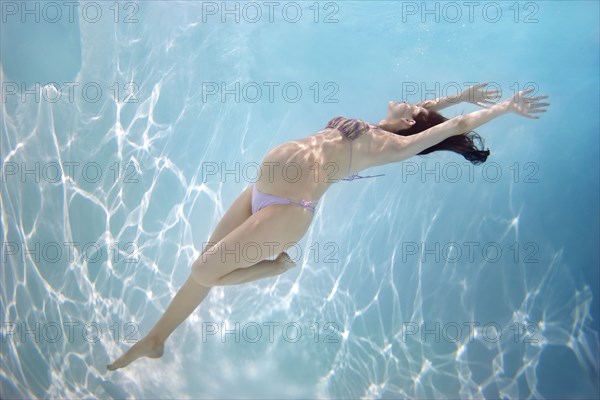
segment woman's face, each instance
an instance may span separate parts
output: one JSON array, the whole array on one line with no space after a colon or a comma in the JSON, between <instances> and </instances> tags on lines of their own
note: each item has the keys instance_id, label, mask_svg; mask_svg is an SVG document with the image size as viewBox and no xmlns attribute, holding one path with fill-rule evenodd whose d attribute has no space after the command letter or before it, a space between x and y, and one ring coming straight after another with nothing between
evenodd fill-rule
<instances>
[{"instance_id":1,"label":"woman's face","mask_svg":"<svg viewBox=\"0 0 600 400\"><path fill-rule=\"evenodd\" d=\"M390 101L388 104L388 114L385 120L395 129L408 129L415 123L414 118L421 113L429 113L426 109L420 106L415 105L411 105L406 102L398 102Z\"/></svg>"}]
</instances>

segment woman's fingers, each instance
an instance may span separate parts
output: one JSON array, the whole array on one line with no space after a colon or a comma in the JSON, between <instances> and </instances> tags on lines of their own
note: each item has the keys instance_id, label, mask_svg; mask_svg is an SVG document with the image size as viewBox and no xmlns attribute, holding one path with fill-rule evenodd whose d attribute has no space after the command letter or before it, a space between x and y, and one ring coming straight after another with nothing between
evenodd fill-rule
<instances>
[{"instance_id":1,"label":"woman's fingers","mask_svg":"<svg viewBox=\"0 0 600 400\"><path fill-rule=\"evenodd\" d=\"M525 96L524 101L531 102L537 102L539 100L548 98L548 96L538 96L536 97L526 97Z\"/></svg>"},{"instance_id":2,"label":"woman's fingers","mask_svg":"<svg viewBox=\"0 0 600 400\"><path fill-rule=\"evenodd\" d=\"M539 117L530 115L527 113L523 113L522 115L528 118L533 119L539 119Z\"/></svg>"},{"instance_id":3,"label":"woman's fingers","mask_svg":"<svg viewBox=\"0 0 600 400\"><path fill-rule=\"evenodd\" d=\"M530 108L535 108L546 107L550 105L550 103L534 103L530 105Z\"/></svg>"},{"instance_id":4,"label":"woman's fingers","mask_svg":"<svg viewBox=\"0 0 600 400\"><path fill-rule=\"evenodd\" d=\"M492 93L489 92L485 93L485 98L489 99L493 99L501 97L499 93Z\"/></svg>"}]
</instances>

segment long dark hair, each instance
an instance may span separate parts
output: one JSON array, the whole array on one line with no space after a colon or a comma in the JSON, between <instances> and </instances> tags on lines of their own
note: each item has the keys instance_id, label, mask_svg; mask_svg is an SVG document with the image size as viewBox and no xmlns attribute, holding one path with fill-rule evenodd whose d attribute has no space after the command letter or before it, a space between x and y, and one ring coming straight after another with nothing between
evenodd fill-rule
<instances>
[{"instance_id":1,"label":"long dark hair","mask_svg":"<svg viewBox=\"0 0 600 400\"><path fill-rule=\"evenodd\" d=\"M441 142L422 151L417 155L422 155L441 150L451 151L461 155L470 162L476 165L480 164L486 161L490 153L489 149L483 151L484 142L482 138L473 131L449 137ZM408 129L401 130L395 133L404 136L410 136L449 120L437 112L429 110L429 113L422 112L414 117L415 123ZM475 146L476 141L481 147Z\"/></svg>"}]
</instances>

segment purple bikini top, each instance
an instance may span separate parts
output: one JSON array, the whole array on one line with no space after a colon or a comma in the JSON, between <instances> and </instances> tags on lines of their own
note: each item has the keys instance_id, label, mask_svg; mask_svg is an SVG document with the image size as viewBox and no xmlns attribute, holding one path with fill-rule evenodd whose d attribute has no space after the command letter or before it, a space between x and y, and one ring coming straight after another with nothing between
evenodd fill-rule
<instances>
[{"instance_id":1,"label":"purple bikini top","mask_svg":"<svg viewBox=\"0 0 600 400\"><path fill-rule=\"evenodd\" d=\"M335 129L339 130L344 136L351 140L353 140L359 137L370 129L370 125L366 122L357 119L353 119L347 118L341 116L337 116L329 121L326 128Z\"/></svg>"},{"instance_id":2,"label":"purple bikini top","mask_svg":"<svg viewBox=\"0 0 600 400\"><path fill-rule=\"evenodd\" d=\"M329 121L325 129L335 129L341 132L344 137L350 139L350 161L348 169L348 173L350 173L352 160L352 141L368 131L370 128L370 124L360 120L347 118L341 116L337 116ZM363 176L356 174L354 174L342 179L348 181L361 178L369 178L383 176L386 174L371 175L369 176Z\"/></svg>"}]
</instances>

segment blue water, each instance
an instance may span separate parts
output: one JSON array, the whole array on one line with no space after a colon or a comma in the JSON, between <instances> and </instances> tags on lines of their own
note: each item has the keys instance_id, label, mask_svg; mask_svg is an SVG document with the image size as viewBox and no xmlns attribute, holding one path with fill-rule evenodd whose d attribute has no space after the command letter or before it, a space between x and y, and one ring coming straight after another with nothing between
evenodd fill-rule
<instances>
[{"instance_id":1,"label":"blue water","mask_svg":"<svg viewBox=\"0 0 600 400\"><path fill-rule=\"evenodd\" d=\"M2 225L0 398L123 398L598 398L599 199L598 178L599 7L597 2L482 2L471 12L462 4L405 2L280 2L271 13L265 3L238 4L241 16L225 13L237 3L154 2L96 3L102 11L79 4L70 22L66 8L59 17L47 3L29 2L33 14L22 14L22 3L2 2L1 60L2 71ZM507 97L529 85L550 96L551 106L539 121L508 114L476 129L492 153L486 164L472 167L456 153L437 153L371 169L385 177L335 184L321 200L313 224L292 256L300 266L284 275L237 286L215 287L200 308L170 337L162 360L143 359L118 372L107 373L105 366L151 329L188 275L190 267L231 202L255 179L255 166L272 146L318 132L333 115L346 115L375 123L385 116L387 100L415 101L454 93L474 82L490 82ZM447 118L478 109L466 102L443 111Z\"/></svg>"}]
</instances>

